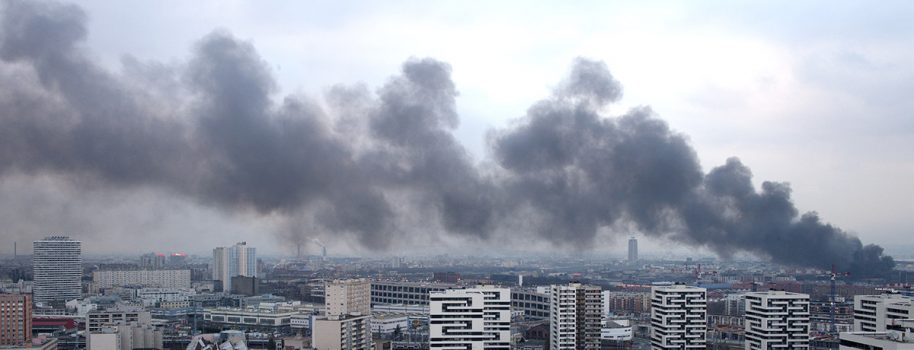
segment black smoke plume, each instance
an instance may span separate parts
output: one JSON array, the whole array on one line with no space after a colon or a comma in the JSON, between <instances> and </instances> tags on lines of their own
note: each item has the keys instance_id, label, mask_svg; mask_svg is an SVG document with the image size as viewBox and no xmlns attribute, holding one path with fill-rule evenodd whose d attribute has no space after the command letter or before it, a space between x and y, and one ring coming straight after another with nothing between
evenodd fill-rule
<instances>
[{"instance_id":1,"label":"black smoke plume","mask_svg":"<svg viewBox=\"0 0 914 350\"><path fill-rule=\"evenodd\" d=\"M895 265L879 246L863 245L858 238L820 220L816 213L799 214L786 183L762 182L760 191L753 185L751 171L734 157L705 175L686 137L673 131L648 108L637 108L613 118L604 115L609 105L622 97L622 88L602 62L575 60L569 77L547 98L534 104L515 125L489 134L492 161L478 164L452 134L459 122L450 65L431 59L411 59L374 94L364 87L335 86L322 101L294 95L277 100L277 85L269 69L251 44L219 30L199 40L186 64L170 65L125 58L123 72L111 72L95 62L85 46L87 16L77 5L11 0L3 3L0 40L0 176L54 174L78 186L154 189L228 211L247 211L288 218L290 230L277 236L296 246L306 243L299 227L311 227L357 238L367 247L385 249L393 238L438 231L477 240L520 232L557 244L583 247L592 243L598 232L623 224L649 235L710 248L724 257L745 251L784 264L825 268L833 264L858 276L881 275Z\"/></svg>"}]
</instances>

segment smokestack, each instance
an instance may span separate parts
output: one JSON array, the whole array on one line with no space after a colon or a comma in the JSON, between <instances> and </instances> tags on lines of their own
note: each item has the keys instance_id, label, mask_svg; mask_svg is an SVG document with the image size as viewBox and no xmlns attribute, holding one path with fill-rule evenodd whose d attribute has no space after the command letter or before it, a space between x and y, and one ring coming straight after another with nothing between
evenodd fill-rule
<instances>
[{"instance_id":1,"label":"smokestack","mask_svg":"<svg viewBox=\"0 0 914 350\"><path fill-rule=\"evenodd\" d=\"M15 240L13 243L13 248L14 261L17 257L17 243Z\"/></svg>"},{"instance_id":2,"label":"smokestack","mask_svg":"<svg viewBox=\"0 0 914 350\"><path fill-rule=\"evenodd\" d=\"M521 287L523 286L523 275L518 275L518 286Z\"/></svg>"}]
</instances>

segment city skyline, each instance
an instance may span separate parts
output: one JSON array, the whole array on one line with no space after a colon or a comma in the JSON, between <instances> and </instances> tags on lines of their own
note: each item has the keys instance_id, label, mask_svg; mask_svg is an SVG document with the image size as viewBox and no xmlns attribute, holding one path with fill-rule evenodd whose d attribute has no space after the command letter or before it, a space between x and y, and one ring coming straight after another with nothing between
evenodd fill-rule
<instances>
[{"instance_id":1,"label":"city skyline","mask_svg":"<svg viewBox=\"0 0 914 350\"><path fill-rule=\"evenodd\" d=\"M866 11L847 4L832 8L838 20L850 13L869 15L850 22L852 34L839 41L817 31L793 27L800 35L791 38L754 21L739 27L717 12L699 15L706 5L672 6L658 15L659 33L638 28L617 46L645 36L667 44L680 37L708 52L688 57L700 83L677 86L678 91L653 90L664 83L649 67L632 64L632 55L588 48L589 39L563 35L570 45L540 59L524 61L529 72L511 71L493 57L492 65L420 39L411 50L398 43L369 70L370 58L347 74L323 60L348 48L364 50L366 43L334 44L327 55L283 49L275 34L306 40L313 31L329 27L328 37L352 34L350 26L318 21L298 27L283 16L274 26L248 22L273 11L251 11L245 4L210 5L211 16L191 16L198 8L180 5L171 12L151 10L135 23L150 25L161 19L201 19L191 27L170 29L178 38L166 44L141 25L124 28L153 44L144 49L118 38L111 29L119 10L131 19L137 13L114 5L89 2L81 5L5 2L4 78L25 77L33 90L9 90L18 98L73 112L61 118L84 119L84 130L33 125L47 136L74 141L60 158L47 158L41 138L23 139L28 151L6 158L0 193L19 200L1 203L10 226L4 233L21 245L56 231L100 244L84 247L88 253L115 252L108 239L129 234L151 249L197 251L209 248L187 239L184 247L172 244L186 237L207 237L204 241L250 241L262 251L289 254L293 242L314 253L314 238L326 243L331 254L378 254L397 249L499 252L490 242L510 240L519 250L540 251L593 247L594 252L621 250L628 235L637 233L645 252L687 243L707 248L702 253L773 255L778 249L759 247L766 241L722 244L702 236L706 230L742 231L744 223L702 226L723 217L710 216L678 228L653 217L656 205L691 219L690 205L713 203L718 195L691 183L752 174L751 193L786 199L784 218L797 222L803 212L819 211L818 230L839 227L869 243L895 245L906 238L908 200L897 201L877 210L868 201L905 197L911 188L884 190L840 170L862 161L883 161L863 173L901 177L911 171L907 147L911 139L904 120L869 118L874 129L854 130L901 147L886 148L871 142L888 159L842 151L841 129L823 129L830 113L849 119L824 99L844 91L820 91L820 74L871 89L899 86L904 78L880 85L843 70L869 65L870 71L907 76L908 68L890 65L911 53L894 46L912 29L881 9ZM564 110L563 98L587 104L597 123L567 138L571 142L588 132L612 134L599 128L654 127L665 141L648 145L664 147L690 176L661 179L690 183L665 194L644 189L644 183L608 187L615 205L593 202L590 196L564 191L559 202L546 195L557 190L534 176L549 165L534 159L553 151L529 142L543 109ZM447 140L437 151L452 171L432 169L421 148L397 143L403 137L427 132ZM49 20L67 33L49 31L48 45L18 46L33 33L23 23L36 18ZM324 155L305 156L284 149L286 144L303 149L378 155L352 167ZM727 102L758 106L757 99L777 101L792 92L812 98L809 104L738 109ZM228 113L218 103L234 104L266 120L285 120L286 129L239 114L232 124L211 116ZM890 93L877 97L861 93L856 102L891 117L874 102L904 104ZM316 162L356 184L356 188L337 185L333 177L299 164ZM345 7L327 9L344 25L367 15ZM77 103L72 100L113 97L141 101L138 105ZM649 166L644 172L615 165L605 171L644 177L666 168ZM601 37L622 39L611 32L618 25L584 21ZM766 121L782 122L795 115L820 116L789 119L799 123L798 129L762 128ZM407 175L389 171L384 159L398 157L412 169ZM860 30L876 20L898 26L891 34ZM98 77L95 82L62 79L57 68ZM463 12L483 29L505 8L495 7L492 17ZM426 108L429 120L408 121L405 107ZM148 129L109 120L106 113L130 115ZM18 105L37 121L59 111ZM410 13L428 13L434 18L454 18L423 6L406 6ZM493 51L543 48L535 41L502 48L490 45ZM202 139L203 147L181 148L185 140L168 132L177 130L177 135ZM369 26L390 23L386 9L370 8L377 15ZM643 15L656 8L595 8ZM561 203L575 203L569 218L552 213ZM478 31L449 32L451 39L480 38ZM249 142L227 136L262 128ZM517 20L519 32L539 33L525 20ZM11 114L2 121L14 134L19 121ZM827 267L827 259L786 262ZM307 179L298 183L276 174L289 171ZM253 76L236 75L233 67L249 65ZM803 150L823 160L800 164ZM801 153L793 162L769 162L791 153ZM789 54L800 43L814 43L807 52ZM766 180L791 182L791 187L761 185ZM837 31L834 20L823 19L815 24ZM649 163L654 155L637 151L631 155ZM689 192L685 205L668 193ZM221 90L221 84L244 86L244 91ZM763 151L773 141L787 152ZM250 159L239 149L253 148L259 159ZM134 138L109 133L114 130L137 132ZM542 219L529 227L515 217ZM858 186L836 186L849 182L872 190L867 198ZM425 100L409 100L412 93L430 93ZM691 121L682 118L704 113L712 117ZM363 178L368 174L390 177L379 182ZM702 102L684 103L675 91ZM851 259L851 245L835 256ZM683 36L672 34L678 27L694 29ZM571 14L593 20L575 8L564 8ZM529 16L542 15L543 9L532 5ZM695 24L702 18L712 19L703 30ZM224 99L234 92L252 100ZM61 63L48 58L58 55L74 60ZM172 102L174 109L147 107ZM112 95L79 94L95 89ZM5 149L16 150L19 143L6 143ZM701 41L695 33L715 34ZM791 10L800 14L813 9L802 7ZM859 115L870 109L846 109ZM226 57L225 66L210 64ZM643 51L651 58L662 51ZM384 39L398 38L396 29ZM221 81L213 76L243 79ZM578 172L592 169L578 163ZM82 150L83 141L96 146ZM866 51L856 46L869 41ZM561 41L547 36L544 43ZM788 17L783 24L798 25Z\"/></svg>"}]
</instances>

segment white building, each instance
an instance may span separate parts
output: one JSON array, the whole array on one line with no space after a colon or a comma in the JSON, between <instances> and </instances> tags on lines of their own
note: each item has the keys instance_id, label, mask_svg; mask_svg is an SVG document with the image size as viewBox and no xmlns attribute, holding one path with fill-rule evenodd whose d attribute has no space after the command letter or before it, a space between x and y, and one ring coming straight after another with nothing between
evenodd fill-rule
<instances>
[{"instance_id":1,"label":"white building","mask_svg":"<svg viewBox=\"0 0 914 350\"><path fill-rule=\"evenodd\" d=\"M437 350L464 349L462 350L510 349L511 297L511 289L486 286L480 286L472 289L453 289L437 292L431 292L429 297L430 307L429 333L430 349Z\"/></svg>"},{"instance_id":2,"label":"white building","mask_svg":"<svg viewBox=\"0 0 914 350\"><path fill-rule=\"evenodd\" d=\"M550 289L550 345L552 350L588 350L600 348L602 309L601 291L600 287L575 283L570 283L565 285L552 285Z\"/></svg>"},{"instance_id":3,"label":"white building","mask_svg":"<svg viewBox=\"0 0 914 350\"><path fill-rule=\"evenodd\" d=\"M633 327L630 320L624 319L612 319L606 318L601 323L602 327L601 332L601 339L619 342L622 341L629 341L633 339Z\"/></svg>"},{"instance_id":4,"label":"white building","mask_svg":"<svg viewBox=\"0 0 914 350\"><path fill-rule=\"evenodd\" d=\"M227 247L218 247L213 250L213 280L221 282L222 290L227 292L231 290L231 279L236 276L257 277L256 248L247 246L246 242L239 242L233 246Z\"/></svg>"},{"instance_id":5,"label":"white building","mask_svg":"<svg viewBox=\"0 0 914 350\"><path fill-rule=\"evenodd\" d=\"M191 271L186 269L167 269L163 270L115 270L93 271L93 283L95 288L110 288L128 285L135 286L166 288L191 288Z\"/></svg>"},{"instance_id":6,"label":"white building","mask_svg":"<svg viewBox=\"0 0 914 350\"><path fill-rule=\"evenodd\" d=\"M676 285L652 287L651 296L651 345L653 350L674 349L705 349L706 344L707 320L707 297L706 289L692 286Z\"/></svg>"},{"instance_id":7,"label":"white building","mask_svg":"<svg viewBox=\"0 0 914 350\"><path fill-rule=\"evenodd\" d=\"M854 297L854 332L885 332L887 329L887 324L893 319L914 319L914 304L912 304L913 298L896 294L883 294L881 295L858 295Z\"/></svg>"},{"instance_id":8,"label":"white building","mask_svg":"<svg viewBox=\"0 0 914 350\"><path fill-rule=\"evenodd\" d=\"M90 333L99 332L104 328L118 325L119 324L130 324L135 323L142 326L149 325L151 321L151 313L138 309L126 308L124 309L111 309L103 311L92 311L87 314L86 319L86 330Z\"/></svg>"},{"instance_id":9,"label":"white building","mask_svg":"<svg viewBox=\"0 0 914 350\"><path fill-rule=\"evenodd\" d=\"M839 338L839 350L858 350L862 349L871 350L914 350L914 320L908 319L895 319L887 321L886 326L888 330L880 332L854 332L840 333Z\"/></svg>"},{"instance_id":10,"label":"white building","mask_svg":"<svg viewBox=\"0 0 914 350\"><path fill-rule=\"evenodd\" d=\"M809 295L779 291L769 291L767 292L755 292L745 294L746 307L745 318L745 350L786 349L809 349L810 343L810 320Z\"/></svg>"},{"instance_id":11,"label":"white building","mask_svg":"<svg viewBox=\"0 0 914 350\"><path fill-rule=\"evenodd\" d=\"M190 306L189 298L197 293L193 289L171 288L143 288L136 291L136 299L143 303L143 307L176 308Z\"/></svg>"},{"instance_id":12,"label":"white building","mask_svg":"<svg viewBox=\"0 0 914 350\"><path fill-rule=\"evenodd\" d=\"M51 236L33 242L33 273L34 277L33 290L33 298L36 303L63 302L70 300L77 299L81 296L82 288L81 280L82 274L81 242L64 236Z\"/></svg>"}]
</instances>

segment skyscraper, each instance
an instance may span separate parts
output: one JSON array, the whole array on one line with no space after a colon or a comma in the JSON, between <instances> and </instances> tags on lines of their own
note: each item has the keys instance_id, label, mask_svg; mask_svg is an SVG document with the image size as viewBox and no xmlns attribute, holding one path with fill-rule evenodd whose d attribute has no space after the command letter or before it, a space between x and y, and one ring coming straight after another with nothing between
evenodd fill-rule
<instances>
[{"instance_id":1,"label":"skyscraper","mask_svg":"<svg viewBox=\"0 0 914 350\"><path fill-rule=\"evenodd\" d=\"M653 350L663 350L672 349L685 350L692 349L697 350L706 348L707 316L707 306L706 289L692 286L676 285L652 287L651 296L651 331L650 342Z\"/></svg>"},{"instance_id":2,"label":"skyscraper","mask_svg":"<svg viewBox=\"0 0 914 350\"><path fill-rule=\"evenodd\" d=\"M430 292L430 349L453 349L486 350L494 349L507 350L511 348L510 338L511 332L511 291L507 288L499 288L487 286L481 286L473 289L454 289Z\"/></svg>"},{"instance_id":3,"label":"skyscraper","mask_svg":"<svg viewBox=\"0 0 914 350\"><path fill-rule=\"evenodd\" d=\"M810 320L809 295L779 291L749 293L745 295L746 304L745 323L745 350L790 349L809 349L810 335Z\"/></svg>"},{"instance_id":4,"label":"skyscraper","mask_svg":"<svg viewBox=\"0 0 914 350\"><path fill-rule=\"evenodd\" d=\"M233 246L227 247L218 247L213 250L213 280L222 285L222 290L227 292L231 290L231 279L236 276L257 277L257 269L256 248L247 246L245 242L239 242Z\"/></svg>"},{"instance_id":5,"label":"skyscraper","mask_svg":"<svg viewBox=\"0 0 914 350\"><path fill-rule=\"evenodd\" d=\"M628 242L628 261L630 262L634 262L638 260L638 242L636 238L635 237L631 237Z\"/></svg>"},{"instance_id":6,"label":"skyscraper","mask_svg":"<svg viewBox=\"0 0 914 350\"><path fill-rule=\"evenodd\" d=\"M601 288L597 286L585 285L578 283L570 283L566 285L552 285L550 295L550 342L552 350L583 350L600 349L602 311Z\"/></svg>"},{"instance_id":7,"label":"skyscraper","mask_svg":"<svg viewBox=\"0 0 914 350\"><path fill-rule=\"evenodd\" d=\"M35 302L49 303L54 302L63 302L68 300L77 299L81 296L82 287L81 282L82 273L81 242L64 236L51 236L33 242L33 274L34 278L33 293Z\"/></svg>"}]
</instances>

